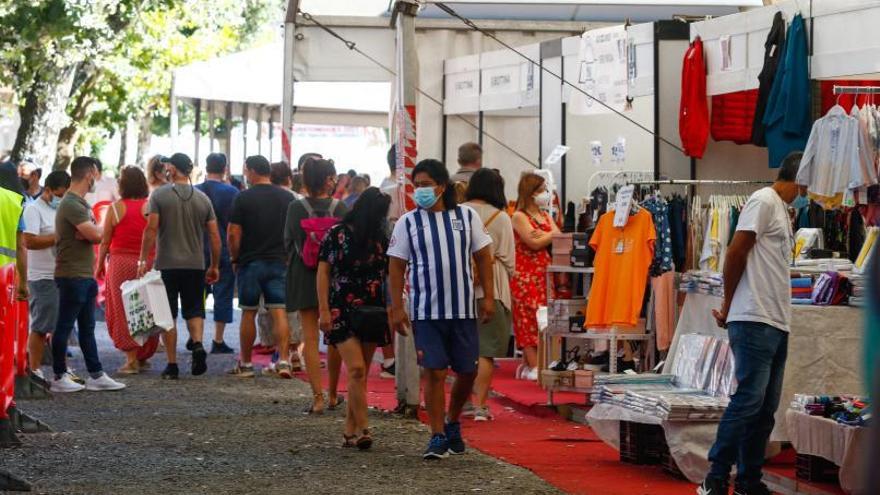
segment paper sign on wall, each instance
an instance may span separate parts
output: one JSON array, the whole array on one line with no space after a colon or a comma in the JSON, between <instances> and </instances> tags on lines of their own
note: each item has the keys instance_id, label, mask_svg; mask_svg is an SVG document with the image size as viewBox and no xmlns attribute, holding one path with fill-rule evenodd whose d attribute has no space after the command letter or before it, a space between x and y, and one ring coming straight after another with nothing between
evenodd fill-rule
<instances>
[{"instance_id":1,"label":"paper sign on wall","mask_svg":"<svg viewBox=\"0 0 880 495\"><path fill-rule=\"evenodd\" d=\"M597 167L601 165L602 159L602 145L601 141L590 141L590 154L592 162Z\"/></svg>"},{"instance_id":2,"label":"paper sign on wall","mask_svg":"<svg viewBox=\"0 0 880 495\"><path fill-rule=\"evenodd\" d=\"M572 92L571 105L572 113L578 115L594 115L611 113L608 107L621 112L625 110L628 86L627 81L627 38L625 26L621 25L586 32L582 36L580 49L577 81L578 87L590 96L585 95L579 91Z\"/></svg>"},{"instance_id":3,"label":"paper sign on wall","mask_svg":"<svg viewBox=\"0 0 880 495\"><path fill-rule=\"evenodd\" d=\"M569 151L570 147L563 145L557 145L547 158L545 160L545 165L553 165L557 164L568 151Z\"/></svg>"},{"instance_id":4,"label":"paper sign on wall","mask_svg":"<svg viewBox=\"0 0 880 495\"><path fill-rule=\"evenodd\" d=\"M626 159L626 139L623 137L619 137L616 142L612 147L612 161L617 164L621 164L625 163Z\"/></svg>"},{"instance_id":5,"label":"paper sign on wall","mask_svg":"<svg viewBox=\"0 0 880 495\"><path fill-rule=\"evenodd\" d=\"M724 35L720 37L721 59L721 71L730 71L732 68L731 38L730 35Z\"/></svg>"}]
</instances>

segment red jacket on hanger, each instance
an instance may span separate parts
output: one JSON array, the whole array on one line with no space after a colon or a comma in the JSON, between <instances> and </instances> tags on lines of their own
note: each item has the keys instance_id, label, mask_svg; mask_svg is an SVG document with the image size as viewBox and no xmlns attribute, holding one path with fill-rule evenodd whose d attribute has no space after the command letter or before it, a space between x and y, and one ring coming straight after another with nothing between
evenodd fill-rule
<instances>
[{"instance_id":1,"label":"red jacket on hanger","mask_svg":"<svg viewBox=\"0 0 880 495\"><path fill-rule=\"evenodd\" d=\"M758 89L712 96L711 135L715 141L732 141L737 144L749 144L752 140L752 131L758 96Z\"/></svg>"},{"instance_id":2,"label":"red jacket on hanger","mask_svg":"<svg viewBox=\"0 0 880 495\"><path fill-rule=\"evenodd\" d=\"M682 70L682 86L679 128L681 140L686 155L695 158L702 158L705 150L709 135L709 115L706 88L706 68L704 59L703 46L702 40L698 36L691 44L685 55Z\"/></svg>"}]
</instances>

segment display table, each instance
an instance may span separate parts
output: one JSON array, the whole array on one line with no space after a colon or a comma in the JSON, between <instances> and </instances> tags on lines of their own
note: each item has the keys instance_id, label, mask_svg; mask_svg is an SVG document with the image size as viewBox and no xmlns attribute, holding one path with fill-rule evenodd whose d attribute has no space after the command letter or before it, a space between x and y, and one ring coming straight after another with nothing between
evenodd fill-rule
<instances>
[{"instance_id":1,"label":"display table","mask_svg":"<svg viewBox=\"0 0 880 495\"><path fill-rule=\"evenodd\" d=\"M859 489L859 472L867 450L868 428L843 425L833 420L809 415L789 408L785 413L788 438L798 453L822 457L840 467L839 478L841 488L848 493L863 493Z\"/></svg>"},{"instance_id":2,"label":"display table","mask_svg":"<svg viewBox=\"0 0 880 495\"><path fill-rule=\"evenodd\" d=\"M859 395L864 393L864 379L861 375L860 360L863 350L863 313L861 309L844 306L804 306L794 305L792 309L792 322L782 395L776 417L776 427L771 437L774 441L788 441L785 425L786 413L795 393L804 394L828 395L845 394ZM727 332L716 325L710 310L720 308L723 302L720 297L692 293L687 295L668 355L675 357L680 335L694 333L717 336L726 336ZM667 362L664 367L664 373L669 372L673 363Z\"/></svg>"}]
</instances>

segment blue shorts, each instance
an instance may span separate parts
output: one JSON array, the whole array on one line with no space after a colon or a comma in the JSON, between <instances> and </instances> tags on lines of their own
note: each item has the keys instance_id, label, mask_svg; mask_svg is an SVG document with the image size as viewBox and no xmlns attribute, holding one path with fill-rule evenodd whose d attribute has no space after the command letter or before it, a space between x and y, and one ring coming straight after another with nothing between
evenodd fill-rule
<instances>
[{"instance_id":1,"label":"blue shorts","mask_svg":"<svg viewBox=\"0 0 880 495\"><path fill-rule=\"evenodd\" d=\"M239 307L244 310L257 310L260 305L260 298L263 297L266 308L271 309L285 308L286 273L287 269L283 261L265 260L255 260L242 265L238 271L238 285Z\"/></svg>"},{"instance_id":2,"label":"blue shorts","mask_svg":"<svg viewBox=\"0 0 880 495\"><path fill-rule=\"evenodd\" d=\"M472 373L476 372L479 355L479 335L477 321L472 319L460 319L456 320L417 320L412 322L419 365L424 368L437 370L451 368L457 373Z\"/></svg>"}]
</instances>

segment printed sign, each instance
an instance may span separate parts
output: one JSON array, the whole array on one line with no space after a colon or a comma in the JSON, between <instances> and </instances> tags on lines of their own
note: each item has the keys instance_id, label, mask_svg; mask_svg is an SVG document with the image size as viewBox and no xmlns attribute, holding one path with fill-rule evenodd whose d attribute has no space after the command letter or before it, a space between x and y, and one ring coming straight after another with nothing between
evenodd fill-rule
<instances>
[{"instance_id":1,"label":"printed sign","mask_svg":"<svg viewBox=\"0 0 880 495\"><path fill-rule=\"evenodd\" d=\"M621 164L625 163L626 159L626 139L623 137L619 137L616 142L612 147L612 161L616 164Z\"/></svg>"},{"instance_id":2,"label":"printed sign","mask_svg":"<svg viewBox=\"0 0 880 495\"><path fill-rule=\"evenodd\" d=\"M545 160L545 165L554 165L560 162L563 156L569 151L570 147L562 145L557 145L551 153Z\"/></svg>"},{"instance_id":3,"label":"printed sign","mask_svg":"<svg viewBox=\"0 0 880 495\"><path fill-rule=\"evenodd\" d=\"M582 36L579 58L580 59L577 84L588 96L578 91L572 91L572 113L578 115L594 115L611 113L611 109L622 112L626 109L626 100L628 87L627 44L625 27L621 25L586 32Z\"/></svg>"},{"instance_id":4,"label":"printed sign","mask_svg":"<svg viewBox=\"0 0 880 495\"><path fill-rule=\"evenodd\" d=\"M597 167L601 165L602 161L602 145L601 141L591 141L590 144L590 154L592 162Z\"/></svg>"},{"instance_id":5,"label":"printed sign","mask_svg":"<svg viewBox=\"0 0 880 495\"><path fill-rule=\"evenodd\" d=\"M613 226L619 228L625 227L628 220L630 211L632 204L632 199L634 191L634 185L627 185L620 189L617 194L615 201L615 215L613 221Z\"/></svg>"}]
</instances>

